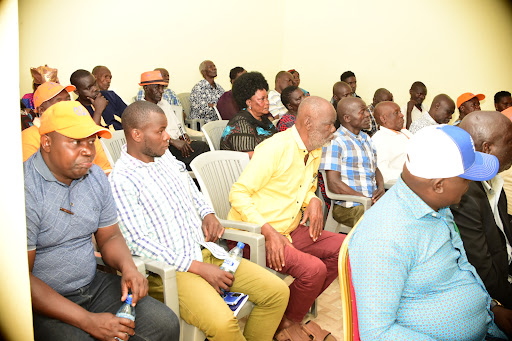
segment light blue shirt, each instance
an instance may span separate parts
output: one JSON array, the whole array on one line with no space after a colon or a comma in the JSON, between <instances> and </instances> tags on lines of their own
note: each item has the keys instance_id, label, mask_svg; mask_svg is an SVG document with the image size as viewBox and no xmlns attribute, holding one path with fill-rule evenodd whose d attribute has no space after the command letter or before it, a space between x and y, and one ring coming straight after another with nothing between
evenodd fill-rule
<instances>
[{"instance_id":1,"label":"light blue shirt","mask_svg":"<svg viewBox=\"0 0 512 341\"><path fill-rule=\"evenodd\" d=\"M365 215L349 243L349 254L356 297L361 340L484 340L486 334L506 338L493 322L493 315L490 309L490 298L474 267L469 263L460 237L454 226L453 217L449 208L443 208L436 212L422 200L400 179Z\"/></svg>"}]
</instances>

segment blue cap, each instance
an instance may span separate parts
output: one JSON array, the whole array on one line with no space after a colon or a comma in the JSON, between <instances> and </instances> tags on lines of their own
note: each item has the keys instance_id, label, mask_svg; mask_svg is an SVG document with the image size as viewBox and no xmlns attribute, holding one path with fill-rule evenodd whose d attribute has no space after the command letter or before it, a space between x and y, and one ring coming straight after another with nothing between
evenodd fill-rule
<instances>
[{"instance_id":1,"label":"blue cap","mask_svg":"<svg viewBox=\"0 0 512 341\"><path fill-rule=\"evenodd\" d=\"M133 295L129 294L126 299L125 302L126 303L130 305L131 305L132 301L132 296Z\"/></svg>"},{"instance_id":2,"label":"blue cap","mask_svg":"<svg viewBox=\"0 0 512 341\"><path fill-rule=\"evenodd\" d=\"M241 250L242 249L245 247L245 244L241 242L238 242L237 244L237 248L238 246Z\"/></svg>"}]
</instances>

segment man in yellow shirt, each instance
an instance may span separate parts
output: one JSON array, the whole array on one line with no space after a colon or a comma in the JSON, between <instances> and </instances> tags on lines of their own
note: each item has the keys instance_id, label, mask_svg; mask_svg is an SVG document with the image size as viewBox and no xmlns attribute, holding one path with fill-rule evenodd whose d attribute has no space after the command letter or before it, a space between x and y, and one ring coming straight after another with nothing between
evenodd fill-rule
<instances>
[{"instance_id":1,"label":"man in yellow shirt","mask_svg":"<svg viewBox=\"0 0 512 341\"><path fill-rule=\"evenodd\" d=\"M34 102L35 110L40 116L52 105L61 101L70 101L70 97L69 92L75 91L75 87L71 85L65 87L58 83L50 82L45 82L37 88L34 94ZM24 162L40 148L39 120L37 117L34 121L34 125L22 131L22 144L23 160ZM94 163L101 167L105 173L109 174L112 168L103 149L99 139L95 139L96 155Z\"/></svg>"},{"instance_id":2,"label":"man in yellow shirt","mask_svg":"<svg viewBox=\"0 0 512 341\"><path fill-rule=\"evenodd\" d=\"M329 333L310 322L305 325L300 325L302 320L315 300L332 282L337 276L338 255L344 236L323 230L323 217L321 200L315 196L318 172L322 152L321 147L333 138L336 114L331 104L322 98L312 96L304 100L299 107L296 122L292 128L277 134L258 145L250 162L232 188L230 194L231 210L227 219L255 223L262 226L261 232L265 236L266 244L267 265L279 272L292 275L295 279L290 286L290 297L286 312L276 335L276 340L285 340L301 333L314 334L316 338L323 340ZM309 219L309 226L304 225Z\"/></svg>"}]
</instances>

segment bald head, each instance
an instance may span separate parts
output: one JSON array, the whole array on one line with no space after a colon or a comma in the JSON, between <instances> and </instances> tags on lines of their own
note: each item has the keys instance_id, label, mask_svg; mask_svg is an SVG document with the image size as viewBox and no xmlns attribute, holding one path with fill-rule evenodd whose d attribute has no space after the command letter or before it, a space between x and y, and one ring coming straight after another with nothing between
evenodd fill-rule
<instances>
[{"instance_id":1,"label":"bald head","mask_svg":"<svg viewBox=\"0 0 512 341\"><path fill-rule=\"evenodd\" d=\"M286 71L281 71L276 74L275 81L275 90L280 93L287 87L293 85L293 78L292 74Z\"/></svg>"},{"instance_id":2,"label":"bald head","mask_svg":"<svg viewBox=\"0 0 512 341\"><path fill-rule=\"evenodd\" d=\"M453 100L449 96L445 94L440 94L435 96L432 102L429 112L430 116L439 124L445 124L449 123L455 110L455 104Z\"/></svg>"},{"instance_id":3,"label":"bald head","mask_svg":"<svg viewBox=\"0 0 512 341\"><path fill-rule=\"evenodd\" d=\"M337 108L337 112L338 118L341 124L347 129L353 133L357 135L363 129L368 129L370 126L370 114L365 103L362 99L355 97L348 97L341 99L338 103Z\"/></svg>"},{"instance_id":4,"label":"bald head","mask_svg":"<svg viewBox=\"0 0 512 341\"><path fill-rule=\"evenodd\" d=\"M389 101L384 101L377 104L374 111L374 117L376 121L379 125L392 130L399 131L403 128L404 122L404 117L401 112L400 107L396 103Z\"/></svg>"},{"instance_id":5,"label":"bald head","mask_svg":"<svg viewBox=\"0 0 512 341\"><path fill-rule=\"evenodd\" d=\"M333 86L333 96L335 105L337 106L337 104L342 98L351 97L353 96L353 91L351 87L348 83L341 81L340 82L336 82Z\"/></svg>"},{"instance_id":6,"label":"bald head","mask_svg":"<svg viewBox=\"0 0 512 341\"><path fill-rule=\"evenodd\" d=\"M459 126L470 134L475 144L475 150L493 155L498 158L500 165L499 172L506 170L512 165L512 121L504 115L496 111L474 111L466 116L462 121Z\"/></svg>"},{"instance_id":7,"label":"bald head","mask_svg":"<svg viewBox=\"0 0 512 341\"><path fill-rule=\"evenodd\" d=\"M319 148L325 144L333 138L333 134L335 130L334 125L336 117L336 113L332 105L325 99L315 96L311 96L303 100L299 107L295 124L301 138L309 151Z\"/></svg>"},{"instance_id":8,"label":"bald head","mask_svg":"<svg viewBox=\"0 0 512 341\"><path fill-rule=\"evenodd\" d=\"M371 103L375 106L379 103L385 101L393 101L393 97L392 93L388 90L384 88L380 88L376 90L373 97L373 103Z\"/></svg>"},{"instance_id":9,"label":"bald head","mask_svg":"<svg viewBox=\"0 0 512 341\"><path fill-rule=\"evenodd\" d=\"M92 71L92 73L96 80L96 82L99 88L99 90L108 90L110 86L112 78L112 75L109 69L105 66L100 65L95 67Z\"/></svg>"}]
</instances>

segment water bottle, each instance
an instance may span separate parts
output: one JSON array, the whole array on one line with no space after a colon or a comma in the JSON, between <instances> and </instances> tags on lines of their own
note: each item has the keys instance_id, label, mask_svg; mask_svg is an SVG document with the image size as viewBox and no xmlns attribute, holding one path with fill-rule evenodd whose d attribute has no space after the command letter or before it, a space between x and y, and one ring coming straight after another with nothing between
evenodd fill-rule
<instances>
[{"instance_id":1,"label":"water bottle","mask_svg":"<svg viewBox=\"0 0 512 341\"><path fill-rule=\"evenodd\" d=\"M132 302L132 296L131 294L127 296L127 298L116 314L117 317L126 318L130 320L135 321L136 313L135 311L135 307L131 306ZM115 337L116 340L120 340L119 338Z\"/></svg>"},{"instance_id":2,"label":"water bottle","mask_svg":"<svg viewBox=\"0 0 512 341\"><path fill-rule=\"evenodd\" d=\"M224 261L220 268L220 269L228 272L234 275L242 259L243 255L243 249L245 245L244 243L240 242L238 242L236 247L230 250L228 256ZM221 289L224 294L225 290Z\"/></svg>"}]
</instances>

